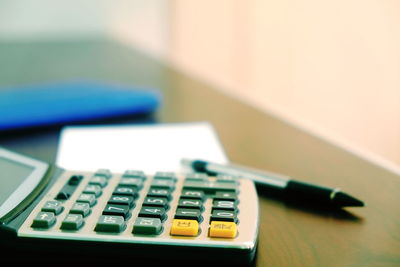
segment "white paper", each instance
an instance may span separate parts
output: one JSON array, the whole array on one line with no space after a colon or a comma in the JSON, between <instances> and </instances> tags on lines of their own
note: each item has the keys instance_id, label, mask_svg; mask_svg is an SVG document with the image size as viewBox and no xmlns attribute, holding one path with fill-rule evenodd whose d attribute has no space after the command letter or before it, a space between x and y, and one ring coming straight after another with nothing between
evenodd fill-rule
<instances>
[{"instance_id":1,"label":"white paper","mask_svg":"<svg viewBox=\"0 0 400 267\"><path fill-rule=\"evenodd\" d=\"M61 131L60 144L56 162L58 166L69 170L94 171L100 168L107 168L116 173L120 173L128 169L142 170L149 175L159 171L169 171L180 172L184 171L180 162L182 158L209 160L218 163L227 163L228 161L217 135L212 125L207 122L195 122L191 123L158 124L135 126L88 126L66 127Z\"/></svg>"}]
</instances>

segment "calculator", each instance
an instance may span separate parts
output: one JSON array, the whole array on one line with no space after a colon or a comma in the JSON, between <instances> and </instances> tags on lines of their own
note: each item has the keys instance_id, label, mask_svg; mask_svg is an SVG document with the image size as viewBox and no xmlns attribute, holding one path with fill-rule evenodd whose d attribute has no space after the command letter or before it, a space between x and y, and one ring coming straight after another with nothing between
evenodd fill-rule
<instances>
[{"instance_id":1,"label":"calculator","mask_svg":"<svg viewBox=\"0 0 400 267\"><path fill-rule=\"evenodd\" d=\"M101 168L93 172L65 170L56 166L0 147L0 237L1 249L23 249L25 253L32 252L45 258L55 254L65 257L95 255L94 258L111 257L172 261L190 261L230 262L240 264L251 263L254 259L256 252L259 223L258 198L253 181L229 176L208 176L202 173L157 172L151 175L136 169L132 162L132 168L120 173L114 173L107 169Z\"/></svg>"}]
</instances>

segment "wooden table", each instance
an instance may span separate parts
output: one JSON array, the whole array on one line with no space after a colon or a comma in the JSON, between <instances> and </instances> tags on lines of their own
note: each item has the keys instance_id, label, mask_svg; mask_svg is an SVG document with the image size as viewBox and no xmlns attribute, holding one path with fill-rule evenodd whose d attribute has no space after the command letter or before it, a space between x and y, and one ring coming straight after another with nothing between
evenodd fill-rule
<instances>
[{"instance_id":1,"label":"wooden table","mask_svg":"<svg viewBox=\"0 0 400 267\"><path fill-rule=\"evenodd\" d=\"M261 219L256 266L400 266L400 177L384 169L282 121L270 114L266 114L220 92L212 86L175 70L137 51L106 40L96 40L83 42L43 43L0 43L0 86L6 86L81 78L160 88L164 95L163 105L153 119L159 123L168 122L210 121L216 128L229 159L235 163L286 174L304 181L340 188L366 202L367 206L362 208L351 208L341 211L324 211L289 205L265 195L259 195ZM60 126L44 129L5 134L0 132L0 145L50 162L54 161L56 156ZM123 118L125 123L136 123L136 119Z\"/></svg>"}]
</instances>

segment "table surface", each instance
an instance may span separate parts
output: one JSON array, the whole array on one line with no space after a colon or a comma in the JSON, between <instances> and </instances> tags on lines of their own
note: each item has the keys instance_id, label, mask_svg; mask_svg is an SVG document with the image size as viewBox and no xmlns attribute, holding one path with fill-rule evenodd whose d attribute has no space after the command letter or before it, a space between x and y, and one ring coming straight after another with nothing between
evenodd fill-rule
<instances>
[{"instance_id":1,"label":"table surface","mask_svg":"<svg viewBox=\"0 0 400 267\"><path fill-rule=\"evenodd\" d=\"M400 177L384 169L282 121L272 115L263 112L225 95L211 85L184 74L140 52L108 40L98 40L73 42L1 43L0 48L0 87L73 79L91 79L150 87L160 88L164 95L163 105L154 116L146 119L162 122L210 121L215 127L225 150L231 162L280 173L308 182L340 188L366 202L366 208L350 208L340 211L323 211L290 205L263 195L259 196L261 218L256 266L400 266L400 181ZM51 128L0 134L0 145L13 150L53 163L56 157L60 126ZM134 118L123 118L124 124L141 122Z\"/></svg>"}]
</instances>

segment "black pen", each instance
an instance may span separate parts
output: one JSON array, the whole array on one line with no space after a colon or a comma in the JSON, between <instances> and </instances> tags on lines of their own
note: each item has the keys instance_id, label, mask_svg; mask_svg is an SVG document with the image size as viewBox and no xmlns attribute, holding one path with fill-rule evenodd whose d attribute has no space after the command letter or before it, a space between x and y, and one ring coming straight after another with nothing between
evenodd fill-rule
<instances>
[{"instance_id":1,"label":"black pen","mask_svg":"<svg viewBox=\"0 0 400 267\"><path fill-rule=\"evenodd\" d=\"M206 173L209 175L228 175L236 177L245 178L253 180L258 187L266 188L268 192L274 193L296 203L303 203L321 206L326 206L338 208L349 206L359 207L364 206L363 202L343 192L337 188L329 188L294 180L287 176L279 174L251 169L237 165L228 164L228 165L213 163L201 160L195 160L183 159L182 164L189 167L194 171Z\"/></svg>"}]
</instances>

